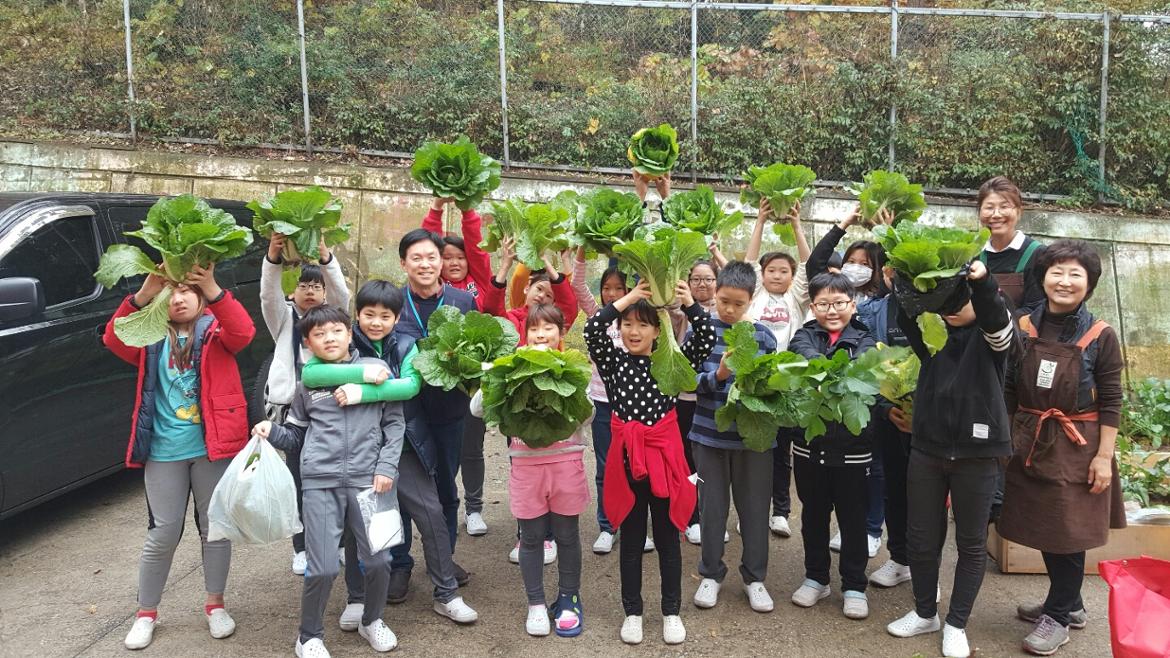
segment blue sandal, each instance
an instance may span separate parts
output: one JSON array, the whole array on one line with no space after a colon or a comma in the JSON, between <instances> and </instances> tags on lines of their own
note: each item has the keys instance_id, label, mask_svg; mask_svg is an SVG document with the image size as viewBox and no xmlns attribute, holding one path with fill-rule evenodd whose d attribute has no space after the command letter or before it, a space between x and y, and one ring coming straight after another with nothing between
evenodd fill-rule
<instances>
[{"instance_id":1,"label":"blue sandal","mask_svg":"<svg viewBox=\"0 0 1170 658\"><path fill-rule=\"evenodd\" d=\"M556 634L561 637L575 637L581 634L583 630L583 612L579 593L572 594L560 594L552 612L554 629ZM576 623L570 626L562 626L561 616L562 612L576 614Z\"/></svg>"}]
</instances>

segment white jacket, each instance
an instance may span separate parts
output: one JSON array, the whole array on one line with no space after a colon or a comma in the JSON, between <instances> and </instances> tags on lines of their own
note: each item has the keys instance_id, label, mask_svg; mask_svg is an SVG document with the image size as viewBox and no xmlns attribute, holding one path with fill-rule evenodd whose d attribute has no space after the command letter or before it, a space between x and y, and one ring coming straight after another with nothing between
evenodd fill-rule
<instances>
[{"instance_id":1,"label":"white jacket","mask_svg":"<svg viewBox=\"0 0 1170 658\"><path fill-rule=\"evenodd\" d=\"M293 345L301 345L301 340L295 336L294 303L283 294L281 286L282 265L272 263L265 257L262 264L260 291L262 316L275 345L273 360L269 372L265 392L265 407L289 405L293 399L299 375L295 368L296 358ZM325 282L326 301L348 311L350 296L338 258L334 256L327 265L320 266Z\"/></svg>"}]
</instances>

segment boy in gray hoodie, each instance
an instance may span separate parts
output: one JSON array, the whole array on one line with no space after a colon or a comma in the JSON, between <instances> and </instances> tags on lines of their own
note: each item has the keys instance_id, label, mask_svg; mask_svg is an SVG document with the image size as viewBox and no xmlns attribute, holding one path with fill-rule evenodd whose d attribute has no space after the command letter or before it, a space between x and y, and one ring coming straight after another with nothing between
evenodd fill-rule
<instances>
[{"instance_id":1,"label":"boy in gray hoodie","mask_svg":"<svg viewBox=\"0 0 1170 658\"><path fill-rule=\"evenodd\" d=\"M299 383L284 424L263 421L254 426L253 433L269 440L276 448L299 451L303 490L302 518L304 523L308 566L305 574L300 628L295 650L297 658L329 658L324 643L323 616L333 581L339 571L336 548L347 526L357 540L358 553L365 567L365 605L358 631L376 651L389 651L397 645L396 637L381 619L389 581L389 551L371 555L365 527L356 501L357 494L371 485L378 494L391 491L398 477L398 465L404 438L405 424L400 401L341 407L330 389L309 389ZM351 350L350 318L343 309L323 304L308 311L297 325L307 347L323 362L368 365L378 370L386 369L382 360L360 357Z\"/></svg>"}]
</instances>

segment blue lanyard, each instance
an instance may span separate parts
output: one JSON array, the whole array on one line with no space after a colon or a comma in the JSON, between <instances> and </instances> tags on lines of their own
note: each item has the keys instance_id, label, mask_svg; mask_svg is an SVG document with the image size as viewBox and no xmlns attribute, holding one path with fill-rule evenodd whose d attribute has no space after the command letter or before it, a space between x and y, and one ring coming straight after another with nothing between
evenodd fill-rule
<instances>
[{"instance_id":1,"label":"blue lanyard","mask_svg":"<svg viewBox=\"0 0 1170 658\"><path fill-rule=\"evenodd\" d=\"M428 335L428 330L426 324L422 321L415 304L413 301L413 294L408 288L407 293L407 301L411 311L421 331L422 337L426 338ZM445 291L439 298L436 310L443 305L445 295Z\"/></svg>"}]
</instances>

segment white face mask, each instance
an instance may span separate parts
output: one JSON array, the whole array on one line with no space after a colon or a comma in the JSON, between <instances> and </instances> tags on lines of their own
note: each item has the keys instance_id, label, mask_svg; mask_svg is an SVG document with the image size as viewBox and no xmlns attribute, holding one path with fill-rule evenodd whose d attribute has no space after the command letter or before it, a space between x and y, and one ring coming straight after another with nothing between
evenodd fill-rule
<instances>
[{"instance_id":1,"label":"white face mask","mask_svg":"<svg viewBox=\"0 0 1170 658\"><path fill-rule=\"evenodd\" d=\"M860 287L868 283L872 278L873 272L872 268L861 264L853 263L847 263L841 268L841 272L850 282L855 287Z\"/></svg>"}]
</instances>

